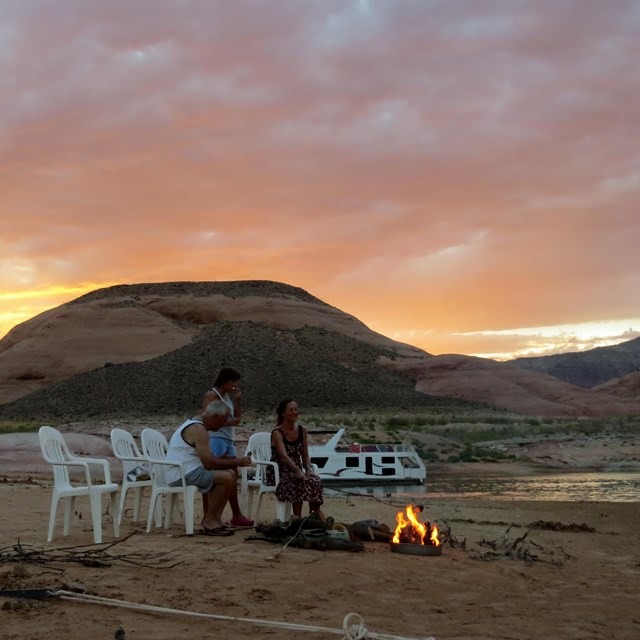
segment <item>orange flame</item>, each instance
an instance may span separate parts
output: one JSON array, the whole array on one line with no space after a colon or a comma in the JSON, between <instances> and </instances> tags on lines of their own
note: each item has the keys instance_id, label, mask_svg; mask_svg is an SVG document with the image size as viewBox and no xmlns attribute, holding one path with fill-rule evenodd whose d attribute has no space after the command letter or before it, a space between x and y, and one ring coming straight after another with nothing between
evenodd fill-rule
<instances>
[{"instance_id":1,"label":"orange flame","mask_svg":"<svg viewBox=\"0 0 640 640\"><path fill-rule=\"evenodd\" d=\"M412 506L408 505L403 512L398 512L396 516L397 525L394 533L393 542L398 543L402 541L408 541L414 544L429 544L435 546L440 546L440 542L438 536L438 530L436 525L428 526L418 520L417 515Z\"/></svg>"}]
</instances>

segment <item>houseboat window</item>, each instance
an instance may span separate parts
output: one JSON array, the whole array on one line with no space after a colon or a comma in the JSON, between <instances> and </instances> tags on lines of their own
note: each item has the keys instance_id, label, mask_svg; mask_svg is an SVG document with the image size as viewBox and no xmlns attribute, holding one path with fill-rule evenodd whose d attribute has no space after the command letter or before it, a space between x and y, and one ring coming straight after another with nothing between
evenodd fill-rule
<instances>
[{"instance_id":1,"label":"houseboat window","mask_svg":"<svg viewBox=\"0 0 640 640\"><path fill-rule=\"evenodd\" d=\"M323 469L326 465L328 461L328 457L312 457L311 460L312 463L316 464L319 469Z\"/></svg>"}]
</instances>

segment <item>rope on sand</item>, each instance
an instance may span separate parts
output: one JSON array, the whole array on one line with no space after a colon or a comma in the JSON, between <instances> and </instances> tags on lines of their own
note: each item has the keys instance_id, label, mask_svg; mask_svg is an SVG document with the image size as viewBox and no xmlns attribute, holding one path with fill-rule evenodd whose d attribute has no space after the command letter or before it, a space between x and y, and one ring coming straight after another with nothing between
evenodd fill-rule
<instances>
[{"instance_id":1,"label":"rope on sand","mask_svg":"<svg viewBox=\"0 0 640 640\"><path fill-rule=\"evenodd\" d=\"M265 627L274 627L298 631L319 632L336 635L343 634L343 640L435 640L434 636L420 639L394 635L371 632L366 629L363 618L358 613L349 613L344 617L342 629L267 620L263 619L202 613L144 604L61 590L50 591L50 596L77 602L101 604L109 606L149 612L166 613L195 617L247 623Z\"/></svg>"}]
</instances>

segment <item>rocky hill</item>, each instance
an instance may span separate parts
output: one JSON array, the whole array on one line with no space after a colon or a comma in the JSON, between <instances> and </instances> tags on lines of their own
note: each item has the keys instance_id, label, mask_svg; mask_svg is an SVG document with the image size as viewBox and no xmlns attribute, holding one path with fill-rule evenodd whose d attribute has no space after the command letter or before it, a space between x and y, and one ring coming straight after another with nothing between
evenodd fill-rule
<instances>
[{"instance_id":1,"label":"rocky hill","mask_svg":"<svg viewBox=\"0 0 640 640\"><path fill-rule=\"evenodd\" d=\"M588 351L559 354L548 356L520 358L507 362L508 366L547 374L564 381L580 387L591 388L636 371L640 370L640 337L614 346L596 348Z\"/></svg>"},{"instance_id":2,"label":"rocky hill","mask_svg":"<svg viewBox=\"0 0 640 640\"><path fill-rule=\"evenodd\" d=\"M305 406L344 409L386 407L398 410L461 411L492 408L523 414L546 416L602 416L640 413L640 399L633 386L585 389L542 372L485 359L454 355L434 356L418 348L398 342L370 330L361 321L296 287L269 281L237 281L231 282L181 282L114 286L89 293L16 326L0 343L0 419L115 415L192 414L220 366L233 365L243 373L243 402L248 409L269 410L285 395L292 396ZM631 354L628 344L619 353Z\"/></svg>"},{"instance_id":3,"label":"rocky hill","mask_svg":"<svg viewBox=\"0 0 640 640\"><path fill-rule=\"evenodd\" d=\"M108 365L73 377L0 406L0 418L64 418L102 415L133 416L189 414L196 410L220 366L232 365L242 372L243 406L257 411L271 411L285 395L294 398L305 408L351 409L385 407L401 410L415 409L461 411L480 408L480 404L433 397L415 390L415 381L408 375L383 366L377 362L380 357L397 357L391 349L366 343L316 326L285 330L247 321L229 322L221 321L205 327L188 345L147 361Z\"/></svg>"},{"instance_id":4,"label":"rocky hill","mask_svg":"<svg viewBox=\"0 0 640 640\"><path fill-rule=\"evenodd\" d=\"M610 380L594 388L594 390L606 393L620 398L635 399L640 398L640 371L636 371L621 377Z\"/></svg>"},{"instance_id":5,"label":"rocky hill","mask_svg":"<svg viewBox=\"0 0 640 640\"><path fill-rule=\"evenodd\" d=\"M389 365L397 370L406 372L416 379L416 389L435 396L445 395L451 397L484 402L516 413L540 416L581 416L600 417L636 414L640 413L640 395L629 393L625 394L612 392L610 388L586 389L565 382L546 374L510 367L505 363L463 355L445 355L424 359L399 359Z\"/></svg>"},{"instance_id":6,"label":"rocky hill","mask_svg":"<svg viewBox=\"0 0 640 640\"><path fill-rule=\"evenodd\" d=\"M98 290L44 313L18 326L0 342L0 390L5 401L0 407L0 418L45 418L102 415L188 414L195 411L220 366L231 365L243 372L244 406L257 410L272 409L284 395L292 395L302 404L313 407L451 407L463 411L475 404L430 397L415 390L415 382L410 376L381 365L378 361L409 357L430 357L428 353L373 332L360 321L296 287L269 281L242 281L122 285Z\"/></svg>"},{"instance_id":7,"label":"rocky hill","mask_svg":"<svg viewBox=\"0 0 640 640\"><path fill-rule=\"evenodd\" d=\"M0 404L6 403L82 373L108 365L146 361L189 345L203 329L219 322L250 321L283 330L292 330L312 326L353 338L364 344L387 348L395 356L429 357L423 350L394 341L371 330L355 318L325 303L299 288L271 281L232 281L228 282L181 282L116 286L97 290L39 315L15 327L0 343Z\"/></svg>"}]
</instances>

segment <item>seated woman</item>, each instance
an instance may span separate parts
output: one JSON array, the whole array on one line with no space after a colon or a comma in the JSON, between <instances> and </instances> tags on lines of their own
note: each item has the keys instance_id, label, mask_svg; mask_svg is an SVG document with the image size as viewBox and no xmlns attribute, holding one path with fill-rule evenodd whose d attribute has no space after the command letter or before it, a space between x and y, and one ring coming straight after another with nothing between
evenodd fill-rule
<instances>
[{"instance_id":1,"label":"seated woman","mask_svg":"<svg viewBox=\"0 0 640 640\"><path fill-rule=\"evenodd\" d=\"M280 481L276 488L276 496L279 501L292 503L293 516L301 517L302 510L302 502L309 502L310 513L318 512L323 502L323 492L322 481L316 474L312 473L309 455L306 430L301 426L297 426L298 412L298 405L294 400L287 398L280 402L277 408L277 427L272 431L271 438L272 461L278 463ZM270 467L267 471L267 483L274 484L274 473Z\"/></svg>"}]
</instances>

